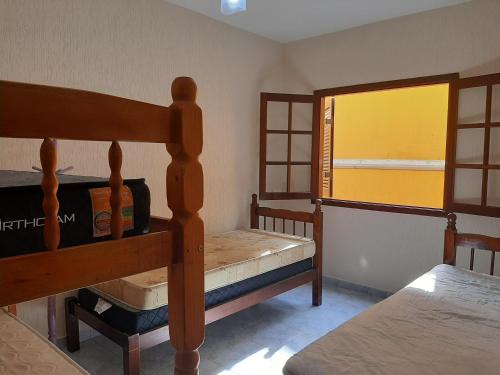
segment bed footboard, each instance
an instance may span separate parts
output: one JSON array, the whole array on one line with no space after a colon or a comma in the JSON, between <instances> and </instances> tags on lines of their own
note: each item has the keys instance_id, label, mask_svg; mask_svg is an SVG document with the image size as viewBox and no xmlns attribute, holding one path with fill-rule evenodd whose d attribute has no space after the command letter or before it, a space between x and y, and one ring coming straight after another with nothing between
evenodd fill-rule
<instances>
[{"instance_id":1,"label":"bed footboard","mask_svg":"<svg viewBox=\"0 0 500 375\"><path fill-rule=\"evenodd\" d=\"M262 229L267 230L268 218L272 223L272 231L276 232L276 222L281 220L281 229L282 233L287 233L286 226L287 221L291 221L290 234L297 235L301 234L306 238L308 234L307 227L308 223L312 224L312 237L315 242L316 250L313 260L313 268L315 272L312 285L312 302L314 306L320 306L322 303L322 255L323 233L323 213L321 209L322 201L319 199L316 200L314 213L306 212L294 211L283 209L276 209L258 206L257 194L253 194L251 208L251 229ZM260 228L260 217L263 217L262 228Z\"/></svg>"}]
</instances>

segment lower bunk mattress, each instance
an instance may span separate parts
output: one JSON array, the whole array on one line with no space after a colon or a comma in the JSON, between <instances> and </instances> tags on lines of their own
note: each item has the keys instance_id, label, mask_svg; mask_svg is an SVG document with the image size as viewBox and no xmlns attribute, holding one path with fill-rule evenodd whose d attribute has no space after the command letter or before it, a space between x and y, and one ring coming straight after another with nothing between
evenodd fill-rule
<instances>
[{"instance_id":1,"label":"lower bunk mattress","mask_svg":"<svg viewBox=\"0 0 500 375\"><path fill-rule=\"evenodd\" d=\"M264 287L306 271L312 269L312 259L307 259L258 276L205 293L205 309L209 309L218 305L229 301ZM132 309L128 306L116 300L110 303L109 309L100 314L100 319L122 332L129 334L142 333L155 328L168 324L168 305L150 310L138 310ZM84 308L95 313L95 311L99 301L102 305L102 297L94 291L90 289L80 289L78 295L79 303Z\"/></svg>"},{"instance_id":2,"label":"lower bunk mattress","mask_svg":"<svg viewBox=\"0 0 500 375\"><path fill-rule=\"evenodd\" d=\"M80 375L89 374L68 357L59 349L31 328L12 315L0 308L0 374L48 375Z\"/></svg>"},{"instance_id":3,"label":"lower bunk mattress","mask_svg":"<svg viewBox=\"0 0 500 375\"><path fill-rule=\"evenodd\" d=\"M500 373L500 278L468 271L447 265L439 265L387 299L339 327L289 359L283 371L284 375L321 375L325 374L348 375L427 375L442 374L469 375L473 374L496 375Z\"/></svg>"},{"instance_id":4,"label":"lower bunk mattress","mask_svg":"<svg viewBox=\"0 0 500 375\"><path fill-rule=\"evenodd\" d=\"M20 171L0 170L0 258L36 252L45 250L43 238L44 216L42 205L43 193L40 185L42 177L42 173ZM60 247L66 247L73 246L110 239L110 224L111 210L109 202L110 191L107 178L66 175L57 175L59 184L57 195L60 206L58 214L58 220L61 232L61 240ZM125 180L122 192L123 204L124 236L129 236L143 234L149 232L150 206L150 193L144 179Z\"/></svg>"},{"instance_id":5,"label":"lower bunk mattress","mask_svg":"<svg viewBox=\"0 0 500 375\"><path fill-rule=\"evenodd\" d=\"M205 241L205 305L208 309L269 285L312 269L313 265L312 258L315 253L315 241L306 238L258 230L238 230L221 234L206 236ZM79 302L81 306L97 315L104 321L115 328L128 334L141 333L168 323L168 296L167 267L96 285L79 291Z\"/></svg>"}]
</instances>

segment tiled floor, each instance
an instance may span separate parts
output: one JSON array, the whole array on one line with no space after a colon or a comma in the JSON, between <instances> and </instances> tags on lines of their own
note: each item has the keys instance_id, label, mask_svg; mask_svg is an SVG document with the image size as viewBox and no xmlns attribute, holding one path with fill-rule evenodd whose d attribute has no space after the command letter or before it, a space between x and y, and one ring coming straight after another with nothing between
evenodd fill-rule
<instances>
[{"instance_id":1,"label":"tiled floor","mask_svg":"<svg viewBox=\"0 0 500 375\"><path fill-rule=\"evenodd\" d=\"M283 366L289 357L310 343L369 307L381 299L369 295L335 287L331 285L324 286L322 307L311 307L311 287L306 285L242 312L207 326L205 342L201 350L201 362L200 373L204 375L215 375L280 374ZM93 374L105 375L122 374L122 361L121 348L104 337L100 336L82 343L80 351L69 355L77 362ZM141 352L141 375L172 374L174 353L168 342Z\"/></svg>"}]
</instances>

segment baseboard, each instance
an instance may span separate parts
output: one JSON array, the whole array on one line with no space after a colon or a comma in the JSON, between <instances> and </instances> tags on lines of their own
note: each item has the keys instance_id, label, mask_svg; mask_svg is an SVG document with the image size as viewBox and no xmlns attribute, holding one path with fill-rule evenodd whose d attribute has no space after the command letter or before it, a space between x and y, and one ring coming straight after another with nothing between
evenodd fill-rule
<instances>
[{"instance_id":1,"label":"baseboard","mask_svg":"<svg viewBox=\"0 0 500 375\"><path fill-rule=\"evenodd\" d=\"M385 299L392 295L393 293L366 286L346 281L330 277L323 276L323 280L326 285L330 285L335 287L354 291L370 295L371 296L380 298Z\"/></svg>"}]
</instances>

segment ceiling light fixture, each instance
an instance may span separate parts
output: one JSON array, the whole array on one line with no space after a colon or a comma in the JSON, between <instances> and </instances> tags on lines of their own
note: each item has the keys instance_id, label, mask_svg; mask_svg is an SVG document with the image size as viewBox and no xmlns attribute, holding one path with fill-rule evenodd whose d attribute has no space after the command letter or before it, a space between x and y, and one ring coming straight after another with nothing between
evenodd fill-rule
<instances>
[{"instance_id":1,"label":"ceiling light fixture","mask_svg":"<svg viewBox=\"0 0 500 375\"><path fill-rule=\"evenodd\" d=\"M230 15L241 12L246 11L246 0L221 0L221 13L225 15Z\"/></svg>"}]
</instances>

